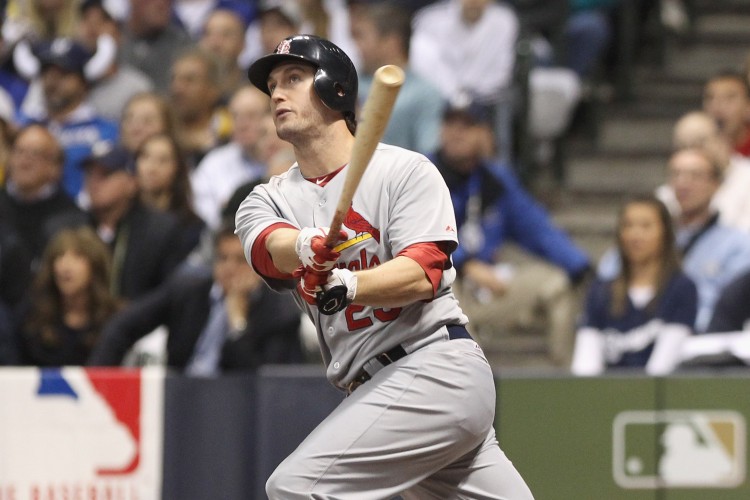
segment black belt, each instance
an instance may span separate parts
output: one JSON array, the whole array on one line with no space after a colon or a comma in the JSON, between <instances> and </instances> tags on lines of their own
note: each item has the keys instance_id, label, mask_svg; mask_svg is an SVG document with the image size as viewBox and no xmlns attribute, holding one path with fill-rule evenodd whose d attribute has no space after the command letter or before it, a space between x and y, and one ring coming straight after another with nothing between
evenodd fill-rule
<instances>
[{"instance_id":1,"label":"black belt","mask_svg":"<svg viewBox=\"0 0 750 500\"><path fill-rule=\"evenodd\" d=\"M383 367L393 363L405 357L408 354L400 344L391 349L374 357ZM463 325L446 325L449 335L449 340L460 339L472 339L469 333ZM350 394L361 385L370 380L373 377L363 368L347 386L347 390Z\"/></svg>"}]
</instances>

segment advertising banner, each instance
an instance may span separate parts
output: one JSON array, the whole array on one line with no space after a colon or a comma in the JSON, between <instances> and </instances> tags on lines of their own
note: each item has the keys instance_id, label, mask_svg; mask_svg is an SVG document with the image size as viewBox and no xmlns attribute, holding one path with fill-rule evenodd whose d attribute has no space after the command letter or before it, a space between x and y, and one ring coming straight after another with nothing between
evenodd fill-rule
<instances>
[{"instance_id":1,"label":"advertising banner","mask_svg":"<svg viewBox=\"0 0 750 500\"><path fill-rule=\"evenodd\" d=\"M59 369L15 368L3 369L0 377L0 500L160 500L162 480L163 404L164 371L158 368L105 370L68 367Z\"/></svg>"}]
</instances>

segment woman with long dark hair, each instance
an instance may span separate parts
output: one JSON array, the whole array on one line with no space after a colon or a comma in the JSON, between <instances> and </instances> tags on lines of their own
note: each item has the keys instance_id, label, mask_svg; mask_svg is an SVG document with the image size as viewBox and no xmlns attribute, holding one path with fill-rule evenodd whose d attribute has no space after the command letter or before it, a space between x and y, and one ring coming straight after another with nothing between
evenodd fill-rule
<instances>
[{"instance_id":1,"label":"woman with long dark hair","mask_svg":"<svg viewBox=\"0 0 750 500\"><path fill-rule=\"evenodd\" d=\"M612 280L596 280L590 287L580 328L577 333L572 369L573 373L580 375L595 375L612 368L645 368L646 372L654 375L669 373L679 362L680 345L685 338L691 335L697 308L697 292L694 283L682 272L670 215L664 204L653 196L635 197L625 203L619 214L617 230L617 248L622 265L619 274Z\"/></svg>"},{"instance_id":2,"label":"woman with long dark hair","mask_svg":"<svg viewBox=\"0 0 750 500\"><path fill-rule=\"evenodd\" d=\"M83 226L78 228L61 230L47 245L31 291L30 298L21 327L20 338L23 364L41 366L83 365L97 341L101 331L108 320L119 309L119 302L111 291L111 261L108 249L91 228Z\"/></svg>"},{"instance_id":3,"label":"woman with long dark hair","mask_svg":"<svg viewBox=\"0 0 750 500\"><path fill-rule=\"evenodd\" d=\"M190 251L198 246L205 224L196 214L193 208L189 172L190 168L179 144L173 135L165 133L158 133L146 138L137 151L135 158L136 176L141 202L154 209L174 214L179 220L183 235L182 242L186 251Z\"/></svg>"}]
</instances>

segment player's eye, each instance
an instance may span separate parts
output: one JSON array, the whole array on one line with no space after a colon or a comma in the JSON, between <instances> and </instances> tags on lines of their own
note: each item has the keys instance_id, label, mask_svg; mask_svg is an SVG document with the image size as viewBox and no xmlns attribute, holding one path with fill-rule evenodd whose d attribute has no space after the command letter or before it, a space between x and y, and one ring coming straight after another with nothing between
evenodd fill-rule
<instances>
[{"instance_id":1,"label":"player's eye","mask_svg":"<svg viewBox=\"0 0 750 500\"><path fill-rule=\"evenodd\" d=\"M268 84L268 89L270 94L272 94L276 87L276 85L275 83L272 83Z\"/></svg>"}]
</instances>

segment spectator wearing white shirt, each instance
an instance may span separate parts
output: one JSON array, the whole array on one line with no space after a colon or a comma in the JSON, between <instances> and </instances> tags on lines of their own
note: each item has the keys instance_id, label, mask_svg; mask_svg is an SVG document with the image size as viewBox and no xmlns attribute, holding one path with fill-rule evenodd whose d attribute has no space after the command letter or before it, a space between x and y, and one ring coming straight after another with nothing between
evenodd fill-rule
<instances>
[{"instance_id":1,"label":"spectator wearing white shirt","mask_svg":"<svg viewBox=\"0 0 750 500\"><path fill-rule=\"evenodd\" d=\"M515 62L515 44L519 29L518 18L513 9L506 5L490 0L444 0L419 10L415 15L410 59L413 70L439 87L449 101L459 95L467 94L475 100L494 103L499 93L511 85Z\"/></svg>"},{"instance_id":2,"label":"spectator wearing white shirt","mask_svg":"<svg viewBox=\"0 0 750 500\"><path fill-rule=\"evenodd\" d=\"M257 147L264 130L263 122L266 115L270 112L268 97L251 85L239 89L233 96L229 104L229 111L235 124L231 142L214 149L205 156L191 176L191 182L194 195L194 207L196 212L206 223L209 228L214 230L220 226L221 210L234 191L241 185L263 177L266 172L266 165L258 159Z\"/></svg>"}]
</instances>

